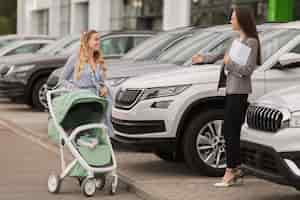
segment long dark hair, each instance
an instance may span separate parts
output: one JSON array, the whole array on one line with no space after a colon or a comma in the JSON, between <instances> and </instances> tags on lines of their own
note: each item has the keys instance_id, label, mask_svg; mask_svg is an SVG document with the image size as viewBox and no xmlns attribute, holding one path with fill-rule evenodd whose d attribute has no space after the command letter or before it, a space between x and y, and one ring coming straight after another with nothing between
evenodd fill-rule
<instances>
[{"instance_id":1,"label":"long dark hair","mask_svg":"<svg viewBox=\"0 0 300 200\"><path fill-rule=\"evenodd\" d=\"M256 27L255 19L252 10L246 7L234 7L233 10L236 14L237 20L240 26L241 30L245 33L247 37L251 37L257 39L258 45L257 64L257 65L261 65L261 50L260 41Z\"/></svg>"}]
</instances>

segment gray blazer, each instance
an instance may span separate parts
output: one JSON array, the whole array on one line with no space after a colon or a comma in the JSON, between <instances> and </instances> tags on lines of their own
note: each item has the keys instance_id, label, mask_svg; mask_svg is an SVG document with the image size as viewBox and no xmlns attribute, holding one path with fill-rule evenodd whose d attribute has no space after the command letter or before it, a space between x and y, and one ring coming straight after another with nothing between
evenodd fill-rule
<instances>
[{"instance_id":1,"label":"gray blazer","mask_svg":"<svg viewBox=\"0 0 300 200\"><path fill-rule=\"evenodd\" d=\"M228 73L227 72L226 83L226 93L229 94L247 94L252 93L252 89L251 76L253 72L256 68L257 67L258 45L258 41L254 38L247 38L240 41L251 48L251 52L247 62L247 64L242 66L238 64L231 60L230 61L227 65L223 65L223 66L220 73L223 73L224 68ZM223 58L224 54L213 55L211 54L209 55L205 55L204 58L204 62L207 63L212 63ZM229 52L229 48L227 52Z\"/></svg>"}]
</instances>

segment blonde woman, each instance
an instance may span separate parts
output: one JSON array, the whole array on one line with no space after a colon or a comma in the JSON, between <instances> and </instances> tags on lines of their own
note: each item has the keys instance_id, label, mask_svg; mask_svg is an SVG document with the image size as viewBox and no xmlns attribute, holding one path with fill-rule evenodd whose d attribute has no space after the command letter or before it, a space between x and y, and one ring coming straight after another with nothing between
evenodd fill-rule
<instances>
[{"instance_id":1,"label":"blonde woman","mask_svg":"<svg viewBox=\"0 0 300 200\"><path fill-rule=\"evenodd\" d=\"M72 86L72 88L84 89L88 89L100 96L107 97L109 104L109 108L107 112L106 122L110 130L110 134L112 134L112 126L110 121L111 111L111 97L109 93L109 88L105 82L106 76L106 69L105 63L100 50L100 37L97 31L91 29L90 31L83 33L81 37L80 42L79 52L71 56L70 57L65 65L61 78L62 83L67 87Z\"/></svg>"}]
</instances>

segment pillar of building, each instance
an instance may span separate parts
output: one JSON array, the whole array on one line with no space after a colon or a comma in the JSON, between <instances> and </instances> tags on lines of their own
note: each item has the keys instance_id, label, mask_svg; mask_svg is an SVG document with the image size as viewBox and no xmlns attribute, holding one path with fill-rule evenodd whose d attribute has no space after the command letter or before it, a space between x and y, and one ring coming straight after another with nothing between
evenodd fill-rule
<instances>
[{"instance_id":1,"label":"pillar of building","mask_svg":"<svg viewBox=\"0 0 300 200\"><path fill-rule=\"evenodd\" d=\"M191 0L164 0L163 4L163 29L166 30L190 25L191 11Z\"/></svg>"},{"instance_id":2,"label":"pillar of building","mask_svg":"<svg viewBox=\"0 0 300 200\"><path fill-rule=\"evenodd\" d=\"M89 0L89 23L88 25L89 29L95 29L101 31L107 31L111 30L111 9L112 1L102 0Z\"/></svg>"}]
</instances>

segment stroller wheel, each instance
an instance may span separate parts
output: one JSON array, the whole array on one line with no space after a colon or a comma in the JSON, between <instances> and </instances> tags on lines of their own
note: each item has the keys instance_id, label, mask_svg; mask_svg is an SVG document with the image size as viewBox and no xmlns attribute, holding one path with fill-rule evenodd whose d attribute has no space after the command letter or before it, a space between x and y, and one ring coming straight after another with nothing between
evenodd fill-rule
<instances>
[{"instance_id":1,"label":"stroller wheel","mask_svg":"<svg viewBox=\"0 0 300 200\"><path fill-rule=\"evenodd\" d=\"M93 178L85 178L82 183L81 185L81 189L83 193L86 197L90 197L94 196L94 195L96 191L96 180Z\"/></svg>"},{"instance_id":2,"label":"stroller wheel","mask_svg":"<svg viewBox=\"0 0 300 200\"><path fill-rule=\"evenodd\" d=\"M118 176L116 175L115 174L112 178L111 186L110 189L110 193L111 195L115 195L116 193L118 182Z\"/></svg>"},{"instance_id":3,"label":"stroller wheel","mask_svg":"<svg viewBox=\"0 0 300 200\"><path fill-rule=\"evenodd\" d=\"M103 176L96 179L96 186L99 190L103 190L105 186L106 182L106 178L107 177Z\"/></svg>"},{"instance_id":4,"label":"stroller wheel","mask_svg":"<svg viewBox=\"0 0 300 200\"><path fill-rule=\"evenodd\" d=\"M79 186L81 186L84 179L85 178L80 178L82 177L78 178L77 178Z\"/></svg>"},{"instance_id":5,"label":"stroller wheel","mask_svg":"<svg viewBox=\"0 0 300 200\"><path fill-rule=\"evenodd\" d=\"M61 182L60 178L56 175L55 174L51 174L48 178L48 191L51 193L59 193Z\"/></svg>"}]
</instances>

